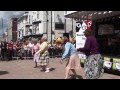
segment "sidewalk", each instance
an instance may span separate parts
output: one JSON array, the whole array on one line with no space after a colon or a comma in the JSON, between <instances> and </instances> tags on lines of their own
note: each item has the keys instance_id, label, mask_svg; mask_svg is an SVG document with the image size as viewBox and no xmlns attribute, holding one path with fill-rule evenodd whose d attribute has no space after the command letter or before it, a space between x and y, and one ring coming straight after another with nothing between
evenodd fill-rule
<instances>
[{"instance_id":1,"label":"sidewalk","mask_svg":"<svg viewBox=\"0 0 120 90\"><path fill-rule=\"evenodd\" d=\"M0 61L0 79L64 79L65 73L65 67L66 61L62 62L64 63L62 64L59 63L59 59L57 58L53 59L50 59L50 66L51 72L47 73L43 72L41 72L39 67L37 68L33 68L34 66L34 61L32 60L20 60L16 61L18 60L8 61ZM110 74L106 74L106 72L103 77L100 79L120 79L120 76ZM84 72L83 67L81 70L77 70L78 75L81 75L83 79L85 79L84 74Z\"/></svg>"}]
</instances>

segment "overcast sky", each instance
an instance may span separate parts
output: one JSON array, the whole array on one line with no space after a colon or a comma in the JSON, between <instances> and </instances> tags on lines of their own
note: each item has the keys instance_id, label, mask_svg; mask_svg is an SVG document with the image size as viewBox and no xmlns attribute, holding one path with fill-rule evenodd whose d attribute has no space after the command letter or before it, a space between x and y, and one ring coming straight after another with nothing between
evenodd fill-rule
<instances>
[{"instance_id":1,"label":"overcast sky","mask_svg":"<svg viewBox=\"0 0 120 90\"><path fill-rule=\"evenodd\" d=\"M0 11L0 36L2 32L2 17L3 19L3 29L5 30L7 28L8 24L9 23L11 18L14 17L18 17L22 15L25 11Z\"/></svg>"}]
</instances>

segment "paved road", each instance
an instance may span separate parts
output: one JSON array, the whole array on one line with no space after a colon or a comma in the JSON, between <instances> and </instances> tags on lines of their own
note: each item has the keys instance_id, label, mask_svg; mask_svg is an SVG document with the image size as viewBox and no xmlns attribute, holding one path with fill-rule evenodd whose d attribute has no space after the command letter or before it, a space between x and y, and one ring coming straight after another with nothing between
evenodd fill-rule
<instances>
[{"instance_id":1,"label":"paved road","mask_svg":"<svg viewBox=\"0 0 120 90\"><path fill-rule=\"evenodd\" d=\"M51 72L47 73L43 72L40 71L40 68L33 68L34 66L34 61L32 60L20 60L16 61L18 60L8 61L0 61L0 79L64 79L65 73L65 66L66 62L65 60L63 64L61 64L59 63L59 59L57 58L53 59L50 59L50 64ZM100 79L120 79L120 76L116 75L110 74L105 73L103 77ZM84 71L82 68L81 70L77 70L78 75L80 75L83 77L79 77L85 79L84 75Z\"/></svg>"}]
</instances>

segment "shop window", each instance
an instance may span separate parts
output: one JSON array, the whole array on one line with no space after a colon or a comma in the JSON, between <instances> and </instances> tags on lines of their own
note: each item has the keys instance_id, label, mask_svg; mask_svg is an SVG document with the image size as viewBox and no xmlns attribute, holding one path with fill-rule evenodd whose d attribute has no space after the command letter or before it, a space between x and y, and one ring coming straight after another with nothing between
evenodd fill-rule
<instances>
[{"instance_id":1,"label":"shop window","mask_svg":"<svg viewBox=\"0 0 120 90\"><path fill-rule=\"evenodd\" d=\"M64 24L62 23L55 23L55 29L58 30L64 30Z\"/></svg>"}]
</instances>

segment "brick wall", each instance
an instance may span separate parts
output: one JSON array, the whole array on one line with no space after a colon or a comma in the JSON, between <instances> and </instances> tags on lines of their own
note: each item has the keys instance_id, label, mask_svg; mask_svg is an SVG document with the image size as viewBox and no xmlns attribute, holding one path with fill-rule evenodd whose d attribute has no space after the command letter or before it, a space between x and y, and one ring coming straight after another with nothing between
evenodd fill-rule
<instances>
[{"instance_id":1,"label":"brick wall","mask_svg":"<svg viewBox=\"0 0 120 90\"><path fill-rule=\"evenodd\" d=\"M18 19L17 18L13 18L12 21L12 37L13 41L16 41L17 39L17 21Z\"/></svg>"}]
</instances>

